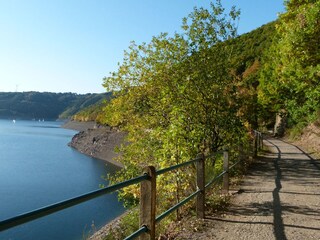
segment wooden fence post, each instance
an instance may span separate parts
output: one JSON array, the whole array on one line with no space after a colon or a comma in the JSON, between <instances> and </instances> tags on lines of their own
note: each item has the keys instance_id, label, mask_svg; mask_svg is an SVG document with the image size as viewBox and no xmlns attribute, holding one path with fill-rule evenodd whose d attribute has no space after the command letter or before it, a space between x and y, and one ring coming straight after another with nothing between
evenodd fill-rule
<instances>
[{"instance_id":1,"label":"wooden fence post","mask_svg":"<svg viewBox=\"0 0 320 240\"><path fill-rule=\"evenodd\" d=\"M146 225L148 229L148 233L144 233L140 236L140 240L154 240L155 238L155 229L156 207L156 172L154 166L150 166L145 169L145 172L150 178L141 182L140 193L141 194L140 199L140 226Z\"/></svg>"},{"instance_id":2,"label":"wooden fence post","mask_svg":"<svg viewBox=\"0 0 320 240\"><path fill-rule=\"evenodd\" d=\"M228 150L226 149L224 149L223 156L223 169L226 173L223 176L223 182L222 193L224 194L228 194L229 190L229 157Z\"/></svg>"},{"instance_id":3,"label":"wooden fence post","mask_svg":"<svg viewBox=\"0 0 320 240\"><path fill-rule=\"evenodd\" d=\"M246 163L245 159L246 157L243 143L240 143L239 146L239 150L238 148L239 154L240 165L241 171L244 171L246 167Z\"/></svg>"},{"instance_id":4,"label":"wooden fence post","mask_svg":"<svg viewBox=\"0 0 320 240\"><path fill-rule=\"evenodd\" d=\"M241 162L243 163L245 159L245 157L246 157L243 143L240 143L239 146L239 157Z\"/></svg>"},{"instance_id":5,"label":"wooden fence post","mask_svg":"<svg viewBox=\"0 0 320 240\"><path fill-rule=\"evenodd\" d=\"M254 156L252 157L256 158L257 157L258 149L258 135L256 131L254 131L254 148L253 146Z\"/></svg>"},{"instance_id":6,"label":"wooden fence post","mask_svg":"<svg viewBox=\"0 0 320 240\"><path fill-rule=\"evenodd\" d=\"M199 159L197 162L197 187L200 191L198 195L197 193L197 200L196 204L197 217L200 218L204 219L205 217L205 159L204 154L200 154L198 155Z\"/></svg>"}]
</instances>

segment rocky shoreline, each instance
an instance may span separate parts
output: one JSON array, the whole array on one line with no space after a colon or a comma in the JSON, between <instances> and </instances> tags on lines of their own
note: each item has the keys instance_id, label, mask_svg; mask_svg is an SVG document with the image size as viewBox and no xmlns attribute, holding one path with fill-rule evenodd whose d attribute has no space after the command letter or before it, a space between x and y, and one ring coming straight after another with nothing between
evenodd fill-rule
<instances>
[{"instance_id":1,"label":"rocky shoreline","mask_svg":"<svg viewBox=\"0 0 320 240\"><path fill-rule=\"evenodd\" d=\"M120 163L112 159L118 155L115 151L115 147L123 143L126 133L120 131L112 128L99 125L94 122L84 122L70 121L61 126L64 128L75 130L79 132L73 136L72 140L68 145L74 148L80 152L86 155L105 161L121 168L124 166ZM110 230L119 226L119 222L122 217L128 213L126 211L124 214L118 217L107 224L99 230L95 232L89 239L92 240L101 240Z\"/></svg>"},{"instance_id":2,"label":"rocky shoreline","mask_svg":"<svg viewBox=\"0 0 320 240\"><path fill-rule=\"evenodd\" d=\"M65 124L61 127L79 131L79 133L75 134L71 141L68 145L74 148L80 152L91 157L103 160L119 167L123 167L122 163L112 160L118 155L115 151L116 146L120 146L123 141L126 134L117 130L113 129L109 127L101 126L93 122L82 122L70 121Z\"/></svg>"},{"instance_id":3,"label":"rocky shoreline","mask_svg":"<svg viewBox=\"0 0 320 240\"><path fill-rule=\"evenodd\" d=\"M61 126L63 128L69 129L77 131L84 131L88 129L95 129L99 127L96 123L92 121L88 122L70 121L72 120L68 121Z\"/></svg>"}]
</instances>

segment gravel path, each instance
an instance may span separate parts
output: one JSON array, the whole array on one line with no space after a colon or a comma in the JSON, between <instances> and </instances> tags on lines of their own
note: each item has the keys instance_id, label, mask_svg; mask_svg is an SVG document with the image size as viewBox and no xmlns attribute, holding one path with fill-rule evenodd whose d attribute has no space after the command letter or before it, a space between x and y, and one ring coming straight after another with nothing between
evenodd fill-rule
<instances>
[{"instance_id":1,"label":"gravel path","mask_svg":"<svg viewBox=\"0 0 320 240\"><path fill-rule=\"evenodd\" d=\"M219 216L208 216L204 223L205 227L205 231L190 233L183 233L175 239L235 239L270 240L274 239L278 240L293 239L301 240L320 239L320 161L314 159L297 147L283 141L275 139L264 140L264 144L269 147L269 152L262 156L252 167L245 179L238 194L232 199L231 204L227 212Z\"/></svg>"}]
</instances>

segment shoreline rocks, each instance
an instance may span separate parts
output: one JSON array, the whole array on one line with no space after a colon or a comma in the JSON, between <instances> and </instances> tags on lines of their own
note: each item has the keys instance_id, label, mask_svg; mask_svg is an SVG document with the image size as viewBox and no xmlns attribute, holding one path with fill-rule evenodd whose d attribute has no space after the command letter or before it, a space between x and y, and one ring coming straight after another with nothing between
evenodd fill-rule
<instances>
[{"instance_id":1,"label":"shoreline rocks","mask_svg":"<svg viewBox=\"0 0 320 240\"><path fill-rule=\"evenodd\" d=\"M98 125L94 122L82 122L70 121L65 124L62 127L79 131L78 133L74 135L71 141L68 145L73 148L86 155L102 160L106 161L107 164L112 164L122 169L123 165L112 159L118 155L115 151L116 147L121 145L125 139L126 133L117 130L112 128ZM103 238L110 230L119 226L120 219L128 212L126 212L120 216L108 223L103 227L97 231L88 239L93 240L103 239Z\"/></svg>"},{"instance_id":2,"label":"shoreline rocks","mask_svg":"<svg viewBox=\"0 0 320 240\"><path fill-rule=\"evenodd\" d=\"M72 121L68 121L61 126L63 128L74 130L77 131L84 131L88 129L94 129L98 128L98 124L97 126L96 122L91 121L89 122L84 122Z\"/></svg>"},{"instance_id":3,"label":"shoreline rocks","mask_svg":"<svg viewBox=\"0 0 320 240\"><path fill-rule=\"evenodd\" d=\"M80 131L80 132L74 135L71 141L68 145L74 148L85 155L105 161L119 167L123 167L122 164L113 160L118 154L115 152L115 148L123 143L126 133L115 130L109 127L100 126L93 122L88 122L84 123L80 122L70 121L62 126L62 127L75 130Z\"/></svg>"}]
</instances>

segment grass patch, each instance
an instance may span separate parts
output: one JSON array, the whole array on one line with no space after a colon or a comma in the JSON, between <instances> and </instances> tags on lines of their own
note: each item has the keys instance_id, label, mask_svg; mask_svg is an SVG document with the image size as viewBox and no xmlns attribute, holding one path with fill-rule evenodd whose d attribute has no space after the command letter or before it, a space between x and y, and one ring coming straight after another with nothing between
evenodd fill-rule
<instances>
[{"instance_id":1,"label":"grass patch","mask_svg":"<svg viewBox=\"0 0 320 240\"><path fill-rule=\"evenodd\" d=\"M288 131L288 135L290 140L296 140L300 139L302 135L304 130L307 126L308 124L305 122L301 122L297 124L290 129Z\"/></svg>"}]
</instances>

